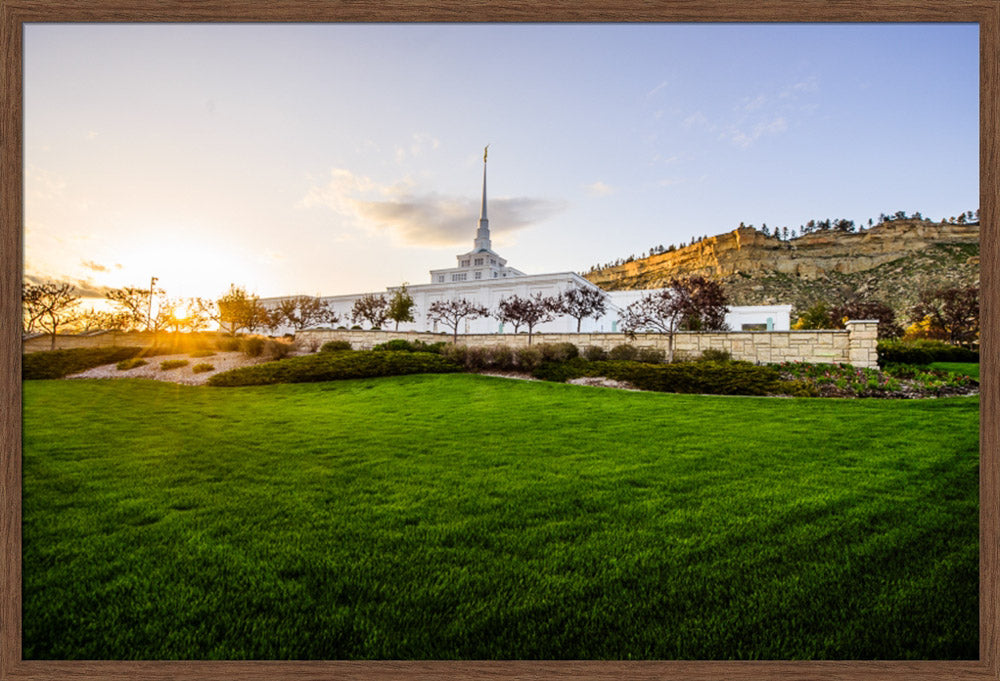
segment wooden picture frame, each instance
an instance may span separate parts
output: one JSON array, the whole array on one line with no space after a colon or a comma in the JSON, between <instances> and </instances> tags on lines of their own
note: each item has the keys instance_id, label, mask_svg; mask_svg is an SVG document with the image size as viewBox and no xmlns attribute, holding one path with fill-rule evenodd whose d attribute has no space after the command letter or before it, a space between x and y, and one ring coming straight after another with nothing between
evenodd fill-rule
<instances>
[{"instance_id":1,"label":"wooden picture frame","mask_svg":"<svg viewBox=\"0 0 1000 681\"><path fill-rule=\"evenodd\" d=\"M265 679L512 679L561 678L602 679L895 679L913 681L936 679L1000 679L1000 467L1000 416L997 372L1000 239L997 234L1000 206L1000 0L763 0L755 2L736 0L616 0L612 3L593 0L523 2L512 0L490 3L479 0L404 1L240 0L0 0L0 50L3 59L0 176L0 254L0 318L3 322L0 338L0 456L0 544L0 679ZM21 657L21 342L18 324L23 243L22 28L28 22L376 22L467 22L975 22L980 26L980 167L982 338L981 347L980 514L980 658L972 661L799 661L738 662L718 661L308 661L157 662L73 661L24 661Z\"/></svg>"}]
</instances>

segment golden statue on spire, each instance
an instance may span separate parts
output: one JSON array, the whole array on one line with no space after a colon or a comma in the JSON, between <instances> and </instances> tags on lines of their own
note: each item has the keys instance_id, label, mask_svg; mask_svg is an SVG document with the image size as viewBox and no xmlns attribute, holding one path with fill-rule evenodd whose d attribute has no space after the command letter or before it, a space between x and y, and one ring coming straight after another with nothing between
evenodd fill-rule
<instances>
[{"instance_id":1,"label":"golden statue on spire","mask_svg":"<svg viewBox=\"0 0 1000 681\"><path fill-rule=\"evenodd\" d=\"M487 160L487 158L488 148L489 144L487 144L485 148L484 146L484 164Z\"/></svg>"}]
</instances>

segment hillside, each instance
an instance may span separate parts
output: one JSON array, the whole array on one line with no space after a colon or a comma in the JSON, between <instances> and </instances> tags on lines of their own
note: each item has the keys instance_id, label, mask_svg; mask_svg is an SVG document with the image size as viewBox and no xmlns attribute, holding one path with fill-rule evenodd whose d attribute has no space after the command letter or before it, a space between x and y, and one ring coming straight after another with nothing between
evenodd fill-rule
<instances>
[{"instance_id":1,"label":"hillside","mask_svg":"<svg viewBox=\"0 0 1000 681\"><path fill-rule=\"evenodd\" d=\"M889 304L903 320L923 289L979 284L979 225L938 223L921 220L900 220L884 223L860 233L816 232L785 241L746 227L708 238L687 247L587 273L584 277L606 290L659 288L673 277L700 274L722 282L733 305L789 303L794 306L793 316L821 299L834 305L856 294Z\"/></svg>"}]
</instances>

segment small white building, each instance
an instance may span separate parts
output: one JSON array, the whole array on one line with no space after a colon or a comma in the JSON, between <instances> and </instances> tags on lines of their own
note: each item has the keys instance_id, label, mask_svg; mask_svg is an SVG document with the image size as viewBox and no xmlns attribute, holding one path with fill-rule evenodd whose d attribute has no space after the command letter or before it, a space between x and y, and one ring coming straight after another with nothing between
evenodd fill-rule
<instances>
[{"instance_id":1,"label":"small white building","mask_svg":"<svg viewBox=\"0 0 1000 681\"><path fill-rule=\"evenodd\" d=\"M486 157L485 153L481 213L472 251L456 255L456 267L430 270L430 283L406 286L407 291L414 301L413 313L414 321L399 324L399 331L415 331L450 332L449 328L430 319L429 310L433 302L464 298L494 312L502 299L515 295L523 298L537 294L554 296L574 287L597 289L595 285L574 272L529 275L507 265L507 260L492 250L487 213L486 172ZM791 305L770 305L766 306L735 306L729 308L725 320L731 330L789 330ZM625 290L606 292L606 314L599 319L587 318L582 321L580 332L620 332L622 312L628 305L655 290ZM366 295L383 295L388 299L399 287L394 285L385 291L322 297L340 319L334 326L352 327L351 312L356 301ZM513 331L493 317L463 320L460 333L508 333ZM565 316L537 326L534 331L544 333L571 333L577 331L577 319ZM260 300L271 308L287 297L275 297ZM395 329L395 322L388 321L385 328ZM284 328L277 332L287 332L292 329Z\"/></svg>"}]
</instances>

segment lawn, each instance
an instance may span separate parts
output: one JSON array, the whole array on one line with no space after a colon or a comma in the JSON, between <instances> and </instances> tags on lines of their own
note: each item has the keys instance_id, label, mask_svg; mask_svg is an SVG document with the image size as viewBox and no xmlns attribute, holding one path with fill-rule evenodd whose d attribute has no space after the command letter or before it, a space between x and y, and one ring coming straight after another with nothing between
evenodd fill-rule
<instances>
[{"instance_id":1,"label":"lawn","mask_svg":"<svg viewBox=\"0 0 1000 681\"><path fill-rule=\"evenodd\" d=\"M936 362L929 365L932 369L938 369L953 372L953 373L967 375L979 381L980 375L980 367L979 363L965 362Z\"/></svg>"},{"instance_id":2,"label":"lawn","mask_svg":"<svg viewBox=\"0 0 1000 681\"><path fill-rule=\"evenodd\" d=\"M721 397L628 392L460 374L221 389L142 381L29 381L24 384L23 524L23 655L29 659L603 658L608 659L978 658L978 397L925 400L860 400Z\"/></svg>"}]
</instances>

